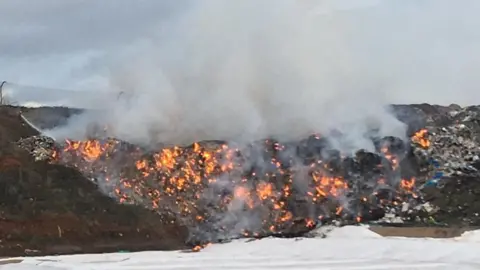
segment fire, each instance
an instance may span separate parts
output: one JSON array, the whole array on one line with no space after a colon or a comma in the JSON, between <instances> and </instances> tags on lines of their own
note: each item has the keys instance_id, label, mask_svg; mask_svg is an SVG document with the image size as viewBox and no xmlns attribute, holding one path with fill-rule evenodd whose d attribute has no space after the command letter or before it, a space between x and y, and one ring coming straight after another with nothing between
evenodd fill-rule
<instances>
[{"instance_id":1,"label":"fire","mask_svg":"<svg viewBox=\"0 0 480 270\"><path fill-rule=\"evenodd\" d=\"M389 147L383 146L380 151L384 154L384 156L390 163L393 170L397 170L399 165L399 162L396 156L390 153L390 152L388 148Z\"/></svg>"},{"instance_id":2,"label":"fire","mask_svg":"<svg viewBox=\"0 0 480 270\"><path fill-rule=\"evenodd\" d=\"M412 141L415 143L419 144L421 147L426 149L430 147L431 143L428 139L428 130L426 129L422 129L418 131L412 136Z\"/></svg>"},{"instance_id":3,"label":"fire","mask_svg":"<svg viewBox=\"0 0 480 270\"><path fill-rule=\"evenodd\" d=\"M195 143L188 147L167 147L153 153L128 145L123 147L121 142L112 139L104 141L95 140L79 141L66 140L64 149L55 153L55 161L71 164L86 174L96 177L101 177L113 185L112 194L119 202L142 204L149 208L160 211L173 209L191 223L208 223L215 213L223 213L229 211L229 206L236 201L242 202L245 211L258 211L263 218L263 229L273 232L284 226L293 223L296 213L292 206L295 201L303 201L311 203L312 217L304 217L308 228L313 227L318 220L330 215L337 216L351 214L354 222L363 222L362 213L346 213L352 209L341 204L339 198L346 197L353 192L353 183L343 175L334 173L334 169L327 161L313 160L306 164L307 171L304 176L305 190L296 190L294 180L299 173L292 164L294 157L288 158L276 156L267 158L269 165L261 168L245 167L247 156L226 144L209 144ZM415 194L415 178L401 180L397 193L411 196ZM380 151L395 171L399 168L398 158L389 151L388 147L383 147ZM277 142L265 141L274 151L287 153L287 147ZM331 214L322 212L322 205L327 201L336 202L336 206ZM412 139L427 145L426 132L420 131ZM385 177L377 179L377 185L382 186L389 185L391 181ZM369 202L368 196L361 196L357 199L361 203ZM249 232L250 236L259 232ZM199 245L194 250L203 248ZM368 195L376 196L378 192ZM206 207L210 207L208 211L204 211ZM122 147L130 149L125 151Z\"/></svg>"},{"instance_id":4,"label":"fire","mask_svg":"<svg viewBox=\"0 0 480 270\"><path fill-rule=\"evenodd\" d=\"M82 142L66 140L67 147L63 150L65 151L69 151L71 150L79 152L87 161L91 161L92 162L97 160L102 154L106 153L108 145L110 144L102 145L99 141L95 140L81 141Z\"/></svg>"},{"instance_id":5,"label":"fire","mask_svg":"<svg viewBox=\"0 0 480 270\"><path fill-rule=\"evenodd\" d=\"M410 178L412 179L402 179L400 183L401 188L404 188L402 189L410 191L413 190L415 188L415 184L416 180L415 178Z\"/></svg>"},{"instance_id":6,"label":"fire","mask_svg":"<svg viewBox=\"0 0 480 270\"><path fill-rule=\"evenodd\" d=\"M316 224L315 224L314 220L313 220L309 218L310 219L306 219L306 226L307 228L311 228L315 227Z\"/></svg>"},{"instance_id":7,"label":"fire","mask_svg":"<svg viewBox=\"0 0 480 270\"><path fill-rule=\"evenodd\" d=\"M202 250L211 245L211 243L206 243L208 244L198 245L194 246L191 250L193 252L198 252Z\"/></svg>"},{"instance_id":8,"label":"fire","mask_svg":"<svg viewBox=\"0 0 480 270\"><path fill-rule=\"evenodd\" d=\"M258 197L262 200L265 200L271 196L272 196L273 193L272 188L273 190L272 184L268 183L262 183L258 185L256 190L257 192Z\"/></svg>"}]
</instances>

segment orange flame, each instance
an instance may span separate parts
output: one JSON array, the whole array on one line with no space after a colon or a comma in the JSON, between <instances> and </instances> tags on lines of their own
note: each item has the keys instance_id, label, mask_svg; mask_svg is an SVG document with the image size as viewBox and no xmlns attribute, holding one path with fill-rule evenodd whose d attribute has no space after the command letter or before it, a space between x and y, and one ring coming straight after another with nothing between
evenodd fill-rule
<instances>
[{"instance_id":1,"label":"orange flame","mask_svg":"<svg viewBox=\"0 0 480 270\"><path fill-rule=\"evenodd\" d=\"M430 147L431 143L428 139L428 130L426 129L422 129L418 131L412 136L412 141L415 143L419 144L421 147L426 149Z\"/></svg>"}]
</instances>

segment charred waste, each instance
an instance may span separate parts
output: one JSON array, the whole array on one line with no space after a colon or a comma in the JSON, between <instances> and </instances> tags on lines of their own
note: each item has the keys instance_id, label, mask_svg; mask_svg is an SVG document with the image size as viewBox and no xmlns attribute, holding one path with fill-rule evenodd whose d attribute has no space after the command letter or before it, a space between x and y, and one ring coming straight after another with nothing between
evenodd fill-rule
<instances>
[{"instance_id":1,"label":"charred waste","mask_svg":"<svg viewBox=\"0 0 480 270\"><path fill-rule=\"evenodd\" d=\"M188 229L187 243L194 246L242 237L260 238L269 236L284 237L306 236L311 231L323 225L369 224L407 226L478 226L480 206L475 199L480 192L478 133L480 129L478 107L445 106L417 105L396 105L392 107L398 119L408 126L408 138L370 136L375 151L360 150L352 155L346 155L334 148L329 138L317 133L297 142L283 142L271 139L245 144L221 141L202 141L186 146L164 146L157 149L145 148L112 138L93 138L82 141L67 140L60 142L43 135L24 137L15 143L17 147L28 151L35 160L69 167L78 171L101 191L122 205L138 205L160 215L174 216L177 224Z\"/></svg>"},{"instance_id":2,"label":"charred waste","mask_svg":"<svg viewBox=\"0 0 480 270\"><path fill-rule=\"evenodd\" d=\"M190 242L201 243L220 241L240 237L253 237L276 236L283 237L300 236L319 226L332 223L339 225L376 222L381 223L432 223L432 215L438 208L428 203L421 189L433 176L431 160L439 157L432 154L432 130L425 123L415 126L405 120L415 119L418 123L419 115L398 116L409 125L411 135L409 141L394 137L370 137L377 150L370 152L361 149L352 156L345 155L334 148L327 137L313 135L298 142L281 142L271 139L256 142L246 145L220 141L203 141L184 147L165 147L154 151L111 138L101 138L79 141L56 142L52 139L44 136L37 136L21 139L17 145L27 150L37 159L73 167L97 184L98 188L122 204L140 205L159 213L169 213L176 216L190 231Z\"/></svg>"}]
</instances>

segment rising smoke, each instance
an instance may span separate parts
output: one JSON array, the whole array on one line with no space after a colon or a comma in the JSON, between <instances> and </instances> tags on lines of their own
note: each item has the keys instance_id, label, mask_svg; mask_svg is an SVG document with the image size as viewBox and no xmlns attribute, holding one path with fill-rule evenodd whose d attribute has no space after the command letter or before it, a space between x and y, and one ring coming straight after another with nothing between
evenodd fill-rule
<instances>
[{"instance_id":1,"label":"rising smoke","mask_svg":"<svg viewBox=\"0 0 480 270\"><path fill-rule=\"evenodd\" d=\"M292 1L288 0L262 1L227 1L212 0L196 2L180 15L169 19L147 39L137 42L128 49L111 53L109 81L112 95L101 100L100 112L91 111L71 119L69 125L47 132L57 139L64 137L79 139L94 124L107 127L109 135L137 144L187 144L202 140L223 140L245 142L273 136L281 140L290 140L316 133L329 136L334 147L347 153L363 148L372 151L374 147L369 132L375 129L380 137L391 135L398 137L405 137L405 126L390 113L386 106L393 101L388 94L399 89L398 77L390 75L395 68L382 59L368 57L364 34L370 32L358 28L356 15L349 10L330 10L324 1ZM233 234L239 233L244 229L260 228L262 222L253 212L244 211L245 198L239 197L232 202L227 211L216 216L219 225L234 224ZM304 192L308 191L307 172L303 173L303 165L296 166L295 188ZM230 186L233 179L222 180L222 174L214 185L225 185L224 190L235 194L235 186ZM204 195L209 203L218 200L218 193L210 189ZM270 162L253 157L246 160L260 168ZM342 206L348 206L347 198L340 197Z\"/></svg>"},{"instance_id":2,"label":"rising smoke","mask_svg":"<svg viewBox=\"0 0 480 270\"><path fill-rule=\"evenodd\" d=\"M372 149L371 141L363 136L372 127L378 128L381 135L404 136L404 127L384 108L388 103L386 77L378 70L368 69L369 65L355 50L355 25L351 23L349 10L330 11L323 1L198 1L182 14L166 22L149 38L122 52L121 59L116 52L109 77L111 89L126 92L119 100L115 94L101 105L107 112L99 116L86 115L71 122L70 126L54 132L67 136L78 135L78 129L93 120L109 127L114 136L136 143L159 142L186 144L199 140L214 139L244 141L272 136L285 140L297 138L314 132L327 133L334 129L346 134L337 145L348 150L363 148Z\"/></svg>"}]
</instances>

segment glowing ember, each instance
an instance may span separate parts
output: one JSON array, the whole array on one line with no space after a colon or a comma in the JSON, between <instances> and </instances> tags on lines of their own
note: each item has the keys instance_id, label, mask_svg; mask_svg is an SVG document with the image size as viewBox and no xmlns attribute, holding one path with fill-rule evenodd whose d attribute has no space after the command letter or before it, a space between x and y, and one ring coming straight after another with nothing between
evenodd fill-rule
<instances>
[{"instance_id":1,"label":"glowing ember","mask_svg":"<svg viewBox=\"0 0 480 270\"><path fill-rule=\"evenodd\" d=\"M208 244L198 245L194 246L191 251L194 252L198 252L202 250L211 245L210 243L206 243Z\"/></svg>"},{"instance_id":2,"label":"glowing ember","mask_svg":"<svg viewBox=\"0 0 480 270\"><path fill-rule=\"evenodd\" d=\"M178 213L187 224L194 226L210 224L220 230L228 231L237 226L221 216L235 211L242 213L248 212L257 219L261 220L259 227L252 230L245 228L242 233L253 235L267 231L273 232L292 225L299 216L303 219L305 228L313 228L317 222L337 216L349 218L353 222L362 222L373 208L382 208L387 205L397 205L402 201L416 198L415 178L398 180L399 158L385 145L378 150L384 160L366 159L370 163L369 171L379 172L366 181L356 160L351 158L322 158L321 151L301 153L292 150L292 146L269 140L240 150L223 143L195 143L189 147L168 147L152 153L113 139L103 141L93 140L83 141L66 141L65 147L54 154L54 159L58 162L73 165L85 174L111 186L111 195L117 198L119 202L141 204L154 210ZM420 130L411 140L427 146L426 132ZM395 193L387 196L385 192L392 192L392 186L399 186ZM389 164L388 173L381 171L385 163ZM319 141L324 139L315 135L308 140ZM308 209L307 213L301 213L298 205L304 205L301 209ZM370 203L370 209L358 206ZM363 183L370 187L358 187Z\"/></svg>"},{"instance_id":3,"label":"glowing ember","mask_svg":"<svg viewBox=\"0 0 480 270\"><path fill-rule=\"evenodd\" d=\"M418 144L425 149L430 147L430 142L428 139L428 132L426 129L422 129L418 131L412 136L412 140L413 142Z\"/></svg>"}]
</instances>

